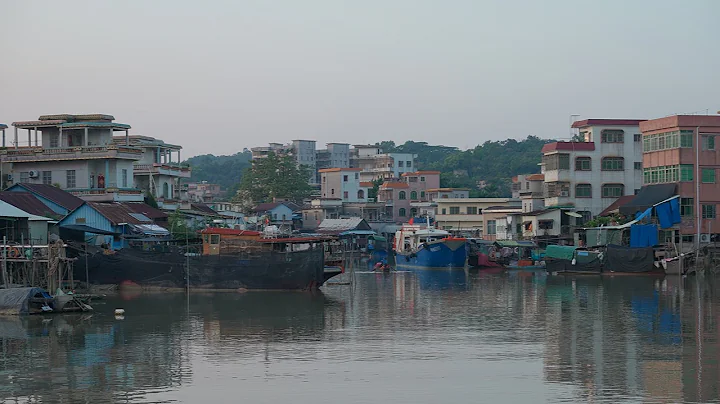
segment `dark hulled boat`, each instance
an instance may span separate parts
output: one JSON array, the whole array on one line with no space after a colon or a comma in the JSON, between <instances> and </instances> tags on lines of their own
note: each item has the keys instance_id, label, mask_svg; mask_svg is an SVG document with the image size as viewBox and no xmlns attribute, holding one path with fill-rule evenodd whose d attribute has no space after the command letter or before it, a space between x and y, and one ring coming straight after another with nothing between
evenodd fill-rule
<instances>
[{"instance_id":1,"label":"dark hulled boat","mask_svg":"<svg viewBox=\"0 0 720 404\"><path fill-rule=\"evenodd\" d=\"M186 245L173 245L169 243L141 243L117 250L102 250L87 257L90 284L115 285L131 282L143 287L171 287L184 288L187 284L186 272L189 267L189 284L191 288L204 289L232 289L301 290L314 288L323 284L327 276L325 272L325 244L330 240L326 237L265 237L260 232L208 227L201 232L202 244ZM85 279L85 265L75 265L75 279Z\"/></svg>"}]
</instances>

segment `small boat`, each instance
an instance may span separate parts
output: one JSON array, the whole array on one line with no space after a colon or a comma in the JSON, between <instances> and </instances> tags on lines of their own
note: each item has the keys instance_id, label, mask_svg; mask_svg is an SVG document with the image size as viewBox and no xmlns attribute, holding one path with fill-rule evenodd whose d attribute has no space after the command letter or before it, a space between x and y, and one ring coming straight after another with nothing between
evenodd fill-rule
<instances>
[{"instance_id":1,"label":"small boat","mask_svg":"<svg viewBox=\"0 0 720 404\"><path fill-rule=\"evenodd\" d=\"M533 241L520 241L509 240L505 241L495 241L493 247L490 251L490 261L501 265L507 270L534 271L545 271L545 262L533 259L543 255L538 251L538 247Z\"/></svg>"},{"instance_id":2,"label":"small boat","mask_svg":"<svg viewBox=\"0 0 720 404\"><path fill-rule=\"evenodd\" d=\"M467 260L467 239L454 237L447 231L436 229L430 225L424 226L407 224L402 226L396 233L394 247L396 258L396 266L401 267L428 268L464 268Z\"/></svg>"},{"instance_id":3,"label":"small boat","mask_svg":"<svg viewBox=\"0 0 720 404\"><path fill-rule=\"evenodd\" d=\"M490 261L490 251L493 245L493 241L471 238L468 241L468 265L473 268L478 269L502 268L502 265L494 261Z\"/></svg>"},{"instance_id":4,"label":"small boat","mask_svg":"<svg viewBox=\"0 0 720 404\"><path fill-rule=\"evenodd\" d=\"M49 294L46 290L38 287L20 287L14 288L0 289L0 315L28 315L48 313L61 313L79 311L92 311L92 307L82 302L71 294L60 293L54 297Z\"/></svg>"}]
</instances>

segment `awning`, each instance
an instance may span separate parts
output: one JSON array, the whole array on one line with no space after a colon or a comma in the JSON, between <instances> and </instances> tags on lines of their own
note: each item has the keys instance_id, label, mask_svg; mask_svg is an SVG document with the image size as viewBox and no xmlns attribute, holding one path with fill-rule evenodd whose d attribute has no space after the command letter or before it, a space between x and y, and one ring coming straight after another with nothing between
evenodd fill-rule
<instances>
[{"instance_id":1,"label":"awning","mask_svg":"<svg viewBox=\"0 0 720 404\"><path fill-rule=\"evenodd\" d=\"M670 198L676 194L676 184L672 183L673 184L656 184L643 186L635 198L623 206L619 206L620 213L624 215L634 215L638 212L642 212L658 203Z\"/></svg>"},{"instance_id":2,"label":"awning","mask_svg":"<svg viewBox=\"0 0 720 404\"><path fill-rule=\"evenodd\" d=\"M64 229L83 232L88 233L104 235L116 235L120 233L98 229L90 226L78 224L72 224L70 225L63 225L59 228Z\"/></svg>"},{"instance_id":3,"label":"awning","mask_svg":"<svg viewBox=\"0 0 720 404\"><path fill-rule=\"evenodd\" d=\"M146 235L155 235L166 236L170 234L168 230L162 227L155 224L137 224L132 226L133 228L142 233Z\"/></svg>"},{"instance_id":4,"label":"awning","mask_svg":"<svg viewBox=\"0 0 720 404\"><path fill-rule=\"evenodd\" d=\"M569 211L568 211L563 212L567 215L578 218L580 218L583 216L575 212Z\"/></svg>"}]
</instances>

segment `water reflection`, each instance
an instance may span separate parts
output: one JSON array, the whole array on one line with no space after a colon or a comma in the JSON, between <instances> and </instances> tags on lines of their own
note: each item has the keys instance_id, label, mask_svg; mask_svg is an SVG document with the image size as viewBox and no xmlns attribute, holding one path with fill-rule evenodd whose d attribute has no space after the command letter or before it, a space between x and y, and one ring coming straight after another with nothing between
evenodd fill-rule
<instances>
[{"instance_id":1,"label":"water reflection","mask_svg":"<svg viewBox=\"0 0 720 404\"><path fill-rule=\"evenodd\" d=\"M348 285L327 286L319 293L192 294L189 300L182 294L158 294L109 298L93 315L16 318L0 318L0 402L160 402L237 401L314 403L318 401L423 403L438 402L706 402L719 400L720 380L716 280L636 277L564 276L453 271L370 273L364 269L348 274L337 280ZM116 320L112 313L117 306L126 309L125 320Z\"/></svg>"}]
</instances>

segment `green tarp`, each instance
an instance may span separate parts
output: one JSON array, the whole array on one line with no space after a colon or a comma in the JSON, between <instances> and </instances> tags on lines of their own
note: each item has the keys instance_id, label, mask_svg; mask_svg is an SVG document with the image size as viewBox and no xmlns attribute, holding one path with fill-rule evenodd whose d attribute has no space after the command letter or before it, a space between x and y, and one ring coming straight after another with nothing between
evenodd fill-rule
<instances>
[{"instance_id":1,"label":"green tarp","mask_svg":"<svg viewBox=\"0 0 720 404\"><path fill-rule=\"evenodd\" d=\"M545 253L545 258L572 260L574 252L577 247L573 246L547 245Z\"/></svg>"}]
</instances>

